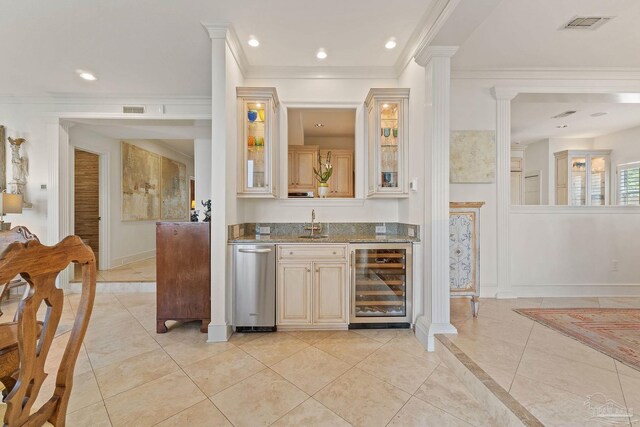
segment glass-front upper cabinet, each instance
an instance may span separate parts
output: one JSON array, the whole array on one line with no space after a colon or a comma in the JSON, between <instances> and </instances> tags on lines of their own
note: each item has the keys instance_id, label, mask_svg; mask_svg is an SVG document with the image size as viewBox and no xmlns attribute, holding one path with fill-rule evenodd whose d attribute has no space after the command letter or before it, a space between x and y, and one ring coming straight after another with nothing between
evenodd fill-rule
<instances>
[{"instance_id":1,"label":"glass-front upper cabinet","mask_svg":"<svg viewBox=\"0 0 640 427\"><path fill-rule=\"evenodd\" d=\"M277 182L275 162L278 155L274 152L277 145L277 114L279 102L275 88L267 87L236 87L238 102L238 120L239 126L238 137L240 167L238 169L238 197L276 197L275 183Z\"/></svg>"},{"instance_id":2,"label":"glass-front upper cabinet","mask_svg":"<svg viewBox=\"0 0 640 427\"><path fill-rule=\"evenodd\" d=\"M610 204L610 156L611 150L568 150L554 153L556 166L556 205L584 206L601 206Z\"/></svg>"},{"instance_id":3,"label":"glass-front upper cabinet","mask_svg":"<svg viewBox=\"0 0 640 427\"><path fill-rule=\"evenodd\" d=\"M408 124L409 89L399 88L371 88L365 102L367 113L366 133L368 154L368 197L408 197L408 157L409 153Z\"/></svg>"}]
</instances>

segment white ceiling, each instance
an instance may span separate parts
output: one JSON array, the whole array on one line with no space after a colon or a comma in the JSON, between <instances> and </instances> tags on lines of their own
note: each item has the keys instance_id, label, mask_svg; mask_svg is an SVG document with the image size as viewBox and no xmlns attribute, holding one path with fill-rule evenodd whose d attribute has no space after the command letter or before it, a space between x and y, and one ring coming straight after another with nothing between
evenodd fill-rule
<instances>
[{"instance_id":1,"label":"white ceiling","mask_svg":"<svg viewBox=\"0 0 640 427\"><path fill-rule=\"evenodd\" d=\"M111 94L181 96L211 96L211 41L202 23L230 22L235 29L249 64L260 67L286 66L307 67L393 67L433 0L325 0L316 2L293 0L199 0L164 2L152 0L121 0L99 1L69 0L26 0L4 3L0 15L0 34L3 60L0 69L0 95L28 95ZM98 81L90 83L80 80L74 72L78 69L90 70L98 76ZM259 48L251 48L245 43L251 34L262 42ZM314 57L319 47L325 48L330 56L321 62ZM394 36L399 44L394 50L384 49L384 42Z\"/></svg>"},{"instance_id":2,"label":"white ceiling","mask_svg":"<svg viewBox=\"0 0 640 427\"><path fill-rule=\"evenodd\" d=\"M461 46L452 60L453 67L459 69L543 68L594 68L625 67L640 68L640 0L502 0ZM595 30L558 30L575 16L615 16L612 20ZM452 29L453 18L443 30L449 32L448 40L440 36L440 43L454 40L457 32ZM478 13L463 3L456 12L460 14ZM464 33L468 29L459 27L458 31Z\"/></svg>"},{"instance_id":3,"label":"white ceiling","mask_svg":"<svg viewBox=\"0 0 640 427\"><path fill-rule=\"evenodd\" d=\"M194 139L211 139L211 120L167 120L129 119L69 119L68 121L103 136L116 140L133 140L138 139L155 140L176 152L194 158Z\"/></svg>"},{"instance_id":4,"label":"white ceiling","mask_svg":"<svg viewBox=\"0 0 640 427\"><path fill-rule=\"evenodd\" d=\"M290 120L296 120L300 122L304 137L354 137L355 133L355 109L288 109L287 114ZM319 123L323 124L323 127L315 127Z\"/></svg>"},{"instance_id":5,"label":"white ceiling","mask_svg":"<svg viewBox=\"0 0 640 427\"><path fill-rule=\"evenodd\" d=\"M640 103L627 102L628 98L619 95L597 94L523 94L517 96L512 103L511 119L512 123L511 135L512 141L524 145L547 138L592 138L630 128L640 126ZM576 111L576 113L564 118L551 118L566 111ZM609 114L591 118L591 114L605 112ZM556 127L567 124L566 128Z\"/></svg>"}]
</instances>

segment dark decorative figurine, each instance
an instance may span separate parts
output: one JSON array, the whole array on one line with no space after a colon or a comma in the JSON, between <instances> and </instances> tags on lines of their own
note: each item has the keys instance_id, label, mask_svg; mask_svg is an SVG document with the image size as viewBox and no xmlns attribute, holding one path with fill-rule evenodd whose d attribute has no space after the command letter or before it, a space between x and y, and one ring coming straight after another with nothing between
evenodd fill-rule
<instances>
[{"instance_id":1,"label":"dark decorative figurine","mask_svg":"<svg viewBox=\"0 0 640 427\"><path fill-rule=\"evenodd\" d=\"M210 222L211 220L211 199L210 199L205 202L203 201L200 202L205 209L204 213L205 215L203 222Z\"/></svg>"}]
</instances>

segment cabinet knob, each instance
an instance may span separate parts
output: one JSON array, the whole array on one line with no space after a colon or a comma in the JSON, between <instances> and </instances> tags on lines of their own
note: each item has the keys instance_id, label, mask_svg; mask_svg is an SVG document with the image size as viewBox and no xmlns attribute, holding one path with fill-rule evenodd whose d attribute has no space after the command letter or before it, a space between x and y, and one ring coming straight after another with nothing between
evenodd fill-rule
<instances>
[{"instance_id":1,"label":"cabinet knob","mask_svg":"<svg viewBox=\"0 0 640 427\"><path fill-rule=\"evenodd\" d=\"M310 268L306 268L306 271L309 272L311 271Z\"/></svg>"},{"instance_id":2,"label":"cabinet knob","mask_svg":"<svg viewBox=\"0 0 640 427\"><path fill-rule=\"evenodd\" d=\"M332 252L334 256L335 255L338 253L335 251Z\"/></svg>"},{"instance_id":3,"label":"cabinet knob","mask_svg":"<svg viewBox=\"0 0 640 427\"><path fill-rule=\"evenodd\" d=\"M293 255L293 252L289 252L289 255Z\"/></svg>"},{"instance_id":4,"label":"cabinet knob","mask_svg":"<svg viewBox=\"0 0 640 427\"><path fill-rule=\"evenodd\" d=\"M319 268L316 268L315 272L316 270L316 273L319 273Z\"/></svg>"}]
</instances>

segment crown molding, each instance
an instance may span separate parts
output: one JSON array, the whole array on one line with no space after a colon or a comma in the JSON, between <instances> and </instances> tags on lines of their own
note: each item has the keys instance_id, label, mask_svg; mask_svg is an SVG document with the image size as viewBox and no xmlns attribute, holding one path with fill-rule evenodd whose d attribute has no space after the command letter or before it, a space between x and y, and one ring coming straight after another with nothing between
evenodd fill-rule
<instances>
[{"instance_id":1,"label":"crown molding","mask_svg":"<svg viewBox=\"0 0 640 427\"><path fill-rule=\"evenodd\" d=\"M275 79L281 78L292 79L397 79L398 75L394 67L387 67L377 66L373 67L359 66L337 66L315 67L293 66L273 66L257 67L253 66L248 68L246 73L242 73L246 79L272 78Z\"/></svg>"},{"instance_id":2,"label":"crown molding","mask_svg":"<svg viewBox=\"0 0 640 427\"><path fill-rule=\"evenodd\" d=\"M211 39L226 39L228 30L232 27L231 23L227 22L221 22L207 23L203 22L202 25L208 32Z\"/></svg>"},{"instance_id":3,"label":"crown molding","mask_svg":"<svg viewBox=\"0 0 640 427\"><path fill-rule=\"evenodd\" d=\"M492 88L491 87L491 92L496 100L512 100L520 91L517 89L509 87L501 87L497 86Z\"/></svg>"},{"instance_id":4,"label":"crown molding","mask_svg":"<svg viewBox=\"0 0 640 427\"><path fill-rule=\"evenodd\" d=\"M427 65L433 58L439 57L443 57L450 58L457 52L458 48L457 46L426 46L422 49L416 53L415 58L416 63L423 67Z\"/></svg>"},{"instance_id":5,"label":"crown molding","mask_svg":"<svg viewBox=\"0 0 640 427\"><path fill-rule=\"evenodd\" d=\"M453 68L451 74L453 79L501 79L524 80L640 80L640 68L634 68L610 67L574 68L515 68L493 69Z\"/></svg>"},{"instance_id":6,"label":"crown molding","mask_svg":"<svg viewBox=\"0 0 640 427\"><path fill-rule=\"evenodd\" d=\"M417 26L395 64L396 74L399 76L404 69L410 62L415 57L431 43L453 12L461 0L436 0L431 5Z\"/></svg>"}]
</instances>

